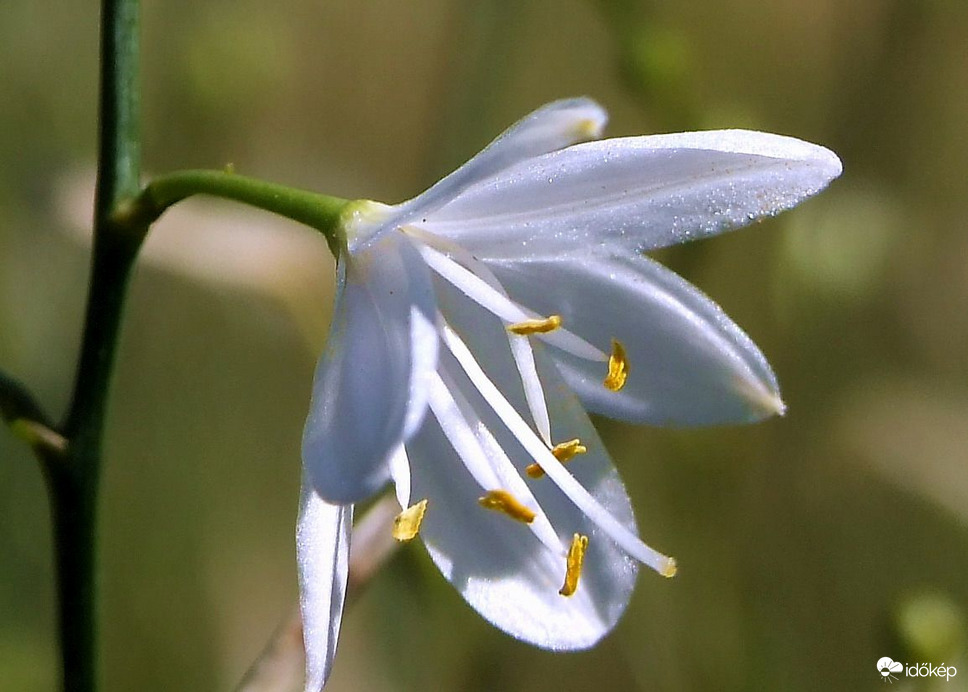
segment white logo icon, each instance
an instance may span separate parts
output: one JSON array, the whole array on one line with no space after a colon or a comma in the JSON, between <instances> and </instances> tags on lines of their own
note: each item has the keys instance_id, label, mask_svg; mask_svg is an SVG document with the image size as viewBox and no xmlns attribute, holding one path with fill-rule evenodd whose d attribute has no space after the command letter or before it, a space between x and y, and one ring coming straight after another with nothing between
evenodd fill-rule
<instances>
[{"instance_id":1,"label":"white logo icon","mask_svg":"<svg viewBox=\"0 0 968 692\"><path fill-rule=\"evenodd\" d=\"M898 679L893 673L900 673L903 671L904 667L902 663L893 661L890 657L883 657L877 661L877 669L882 677L882 681L893 683L893 681Z\"/></svg>"}]
</instances>

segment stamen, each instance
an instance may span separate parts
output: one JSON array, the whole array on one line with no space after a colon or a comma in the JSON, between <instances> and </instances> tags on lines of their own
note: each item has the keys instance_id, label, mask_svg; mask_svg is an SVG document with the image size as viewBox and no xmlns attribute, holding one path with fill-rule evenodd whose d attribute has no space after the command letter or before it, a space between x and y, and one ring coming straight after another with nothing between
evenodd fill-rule
<instances>
[{"instance_id":1,"label":"stamen","mask_svg":"<svg viewBox=\"0 0 968 692\"><path fill-rule=\"evenodd\" d=\"M560 595L568 597L574 594L577 588L583 564L584 557L588 546L588 537L575 533L567 555L566 566L566 573L563 585L559 591Z\"/></svg>"},{"instance_id":2,"label":"stamen","mask_svg":"<svg viewBox=\"0 0 968 692\"><path fill-rule=\"evenodd\" d=\"M675 559L667 556L664 567L658 572L666 578L670 578L675 576L677 572L677 563Z\"/></svg>"},{"instance_id":3,"label":"stamen","mask_svg":"<svg viewBox=\"0 0 968 692\"><path fill-rule=\"evenodd\" d=\"M585 454L588 448L582 444L578 438L577 438L558 444L551 450L553 455L561 462L568 461L578 454Z\"/></svg>"},{"instance_id":4,"label":"stamen","mask_svg":"<svg viewBox=\"0 0 968 692\"><path fill-rule=\"evenodd\" d=\"M616 392L622 389L626 382L629 372L629 366L624 346L617 339L612 339L612 352L609 358L608 365L608 373L603 382L604 386L611 391Z\"/></svg>"},{"instance_id":5,"label":"stamen","mask_svg":"<svg viewBox=\"0 0 968 692\"><path fill-rule=\"evenodd\" d=\"M411 476L409 459L404 445L401 443L394 452L390 455L389 462L389 469L395 492L400 507L405 508L410 506L411 502Z\"/></svg>"},{"instance_id":6,"label":"stamen","mask_svg":"<svg viewBox=\"0 0 968 692\"><path fill-rule=\"evenodd\" d=\"M566 442L560 443L554 446L551 451L557 460L563 463L569 461L575 456L579 454L585 454L587 451L587 447L581 444L580 439L576 438ZM526 467L525 471L528 476L535 479L540 478L545 475L543 470L537 463L533 463Z\"/></svg>"},{"instance_id":7,"label":"stamen","mask_svg":"<svg viewBox=\"0 0 968 692\"><path fill-rule=\"evenodd\" d=\"M490 272L482 269L482 263L473 261L474 271L470 270L430 244L425 236L430 235L425 232L419 234L411 227L407 227L407 233L427 243L417 247L428 265L440 276L484 308L510 324L535 318L495 286L490 285L488 279L493 279L496 284L500 285ZM582 359L604 362L607 358L603 352L577 335L565 329L558 329L547 333L543 338L550 344ZM461 252L461 259L469 261ZM485 277L479 276L478 271Z\"/></svg>"},{"instance_id":8,"label":"stamen","mask_svg":"<svg viewBox=\"0 0 968 692\"><path fill-rule=\"evenodd\" d=\"M538 432L546 442L550 444L550 421L543 389L537 371L531 344L528 339L518 339L508 334L511 353L520 375L526 399ZM439 256L453 263L456 268L466 272L506 301L511 302L496 276L482 263L465 250L451 243L442 240L448 249ZM432 253L435 249L433 236L414 228L413 232L418 233L418 240L423 236L431 236L422 240L427 243L427 252ZM528 321L529 317L524 311L518 308L520 316L514 319L505 319L509 322ZM466 290L454 284L457 288L476 301ZM447 252L455 256L448 260ZM478 303L487 309L492 309L483 303ZM462 266L457 260L458 258L467 266Z\"/></svg>"},{"instance_id":9,"label":"stamen","mask_svg":"<svg viewBox=\"0 0 968 692\"><path fill-rule=\"evenodd\" d=\"M505 490L491 490L478 500L480 505L485 508L501 512L518 521L529 524L535 519L536 513L516 499L512 494Z\"/></svg>"},{"instance_id":10,"label":"stamen","mask_svg":"<svg viewBox=\"0 0 968 692\"><path fill-rule=\"evenodd\" d=\"M424 499L402 511L394 518L392 532L393 538L401 542L409 541L417 536L427 508L428 500Z\"/></svg>"},{"instance_id":11,"label":"stamen","mask_svg":"<svg viewBox=\"0 0 968 692\"><path fill-rule=\"evenodd\" d=\"M484 493L488 489L503 488L534 510L537 516L527 527L553 554L565 555L560 539L526 483L491 432L466 400L442 362L439 372L430 378L430 409L441 429L469 473Z\"/></svg>"},{"instance_id":12,"label":"stamen","mask_svg":"<svg viewBox=\"0 0 968 692\"><path fill-rule=\"evenodd\" d=\"M674 565L673 560L643 543L639 537L608 511L554 456L527 424L499 389L489 380L464 343L454 331L444 323L441 332L444 342L474 385L503 423L572 503L628 554L661 574L670 574Z\"/></svg>"},{"instance_id":13,"label":"stamen","mask_svg":"<svg viewBox=\"0 0 968 692\"><path fill-rule=\"evenodd\" d=\"M560 315L552 315L543 319L530 319L515 323L507 326L507 330L513 334L525 336L536 334L543 334L551 332L557 329L561 326L562 320Z\"/></svg>"}]
</instances>

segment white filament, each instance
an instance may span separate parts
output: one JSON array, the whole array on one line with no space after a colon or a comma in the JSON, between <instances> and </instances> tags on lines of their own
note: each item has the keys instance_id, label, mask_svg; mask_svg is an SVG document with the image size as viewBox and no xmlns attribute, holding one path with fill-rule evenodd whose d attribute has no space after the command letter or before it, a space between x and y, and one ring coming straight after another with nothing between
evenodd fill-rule
<instances>
[{"instance_id":1,"label":"white filament","mask_svg":"<svg viewBox=\"0 0 968 692\"><path fill-rule=\"evenodd\" d=\"M647 545L623 525L580 484L551 453L482 370L467 347L456 333L445 325L442 329L443 340L471 381L509 430L548 476L570 500L629 555L660 573L667 573L671 559Z\"/></svg>"}]
</instances>

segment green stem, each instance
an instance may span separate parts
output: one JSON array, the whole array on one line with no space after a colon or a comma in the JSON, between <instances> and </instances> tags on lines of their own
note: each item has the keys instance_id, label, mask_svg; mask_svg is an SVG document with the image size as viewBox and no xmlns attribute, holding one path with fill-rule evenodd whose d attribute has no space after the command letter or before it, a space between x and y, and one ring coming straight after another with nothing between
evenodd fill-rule
<instances>
[{"instance_id":1,"label":"green stem","mask_svg":"<svg viewBox=\"0 0 968 692\"><path fill-rule=\"evenodd\" d=\"M128 278L148 226L140 220L119 217L117 213L140 189L139 14L139 0L103 0L101 20L98 181L96 193L91 275L82 342L71 403L60 431L68 441L64 453L46 464L54 530L59 630L64 691L93 692L98 686L97 569L97 510L105 414Z\"/></svg>"},{"instance_id":2,"label":"green stem","mask_svg":"<svg viewBox=\"0 0 968 692\"><path fill-rule=\"evenodd\" d=\"M236 201L284 216L318 230L324 235L334 256L338 256L343 244L341 222L342 214L349 202L343 199L291 188L227 172L211 170L185 170L159 177L146 186L140 197L125 211L131 217L152 222L174 204L190 196L202 194Z\"/></svg>"},{"instance_id":3,"label":"green stem","mask_svg":"<svg viewBox=\"0 0 968 692\"><path fill-rule=\"evenodd\" d=\"M28 440L40 457L48 486L53 524L58 600L58 620L64 690L71 692L95 692L98 683L97 572L97 509L106 411L128 281L139 250L150 225L171 205L194 194L207 194L240 201L305 223L324 233L335 256L344 244L340 220L347 201L216 171L185 171L158 178L142 191L140 187L139 0L102 0L101 67L99 153L90 284L80 353L71 403L61 427L52 429L24 388L9 378L0 378L0 400L5 418L10 412L16 431Z\"/></svg>"}]
</instances>

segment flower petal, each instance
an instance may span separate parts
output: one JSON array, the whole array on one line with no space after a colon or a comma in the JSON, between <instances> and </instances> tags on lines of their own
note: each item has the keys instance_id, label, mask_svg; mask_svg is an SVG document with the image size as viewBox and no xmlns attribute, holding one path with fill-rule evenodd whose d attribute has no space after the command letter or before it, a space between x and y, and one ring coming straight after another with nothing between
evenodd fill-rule
<instances>
[{"instance_id":1,"label":"flower petal","mask_svg":"<svg viewBox=\"0 0 968 692\"><path fill-rule=\"evenodd\" d=\"M554 553L525 526L477 506L481 488L461 464L454 463L454 451L436 418L428 416L421 431L407 444L413 471L414 495L431 499L420 532L435 563L470 605L493 624L516 637L545 648L564 650L590 647L614 626L629 600L638 566L548 479L526 482L557 533L563 549ZM589 453L571 463L576 475L588 490L628 531L636 532L631 506L623 485L578 400L567 389L539 344L535 351L536 365L548 391L555 392L548 402L553 436L579 436L589 445ZM441 300L449 306L448 319L466 336L482 366L525 417L528 408L520 378L500 320L443 284ZM448 351L440 352L440 367L460 398L470 405L496 441L522 477L532 458L471 383ZM565 573L564 551L575 532L590 538L578 591L569 598L559 595Z\"/></svg>"},{"instance_id":2,"label":"flower petal","mask_svg":"<svg viewBox=\"0 0 968 692\"><path fill-rule=\"evenodd\" d=\"M420 225L434 233L456 240L481 259L498 258L553 257L565 251L628 255L726 231L781 212L823 189L842 169L839 159L825 148L788 137L750 131L730 130L612 139L581 144L520 163L466 189L450 203L429 215Z\"/></svg>"},{"instance_id":3,"label":"flower petal","mask_svg":"<svg viewBox=\"0 0 968 692\"><path fill-rule=\"evenodd\" d=\"M561 650L587 648L595 643L612 628L629 600L637 566L605 537L592 536L581 584L575 595L567 599L558 594L566 570L563 554L552 553L526 526L479 506L480 488L463 466L452 461L454 453L435 418L429 418L409 445L414 464L414 494L430 499L420 533L435 564L472 607L491 623L515 637L544 648ZM579 512L570 510L575 520L565 524L577 532L595 530Z\"/></svg>"},{"instance_id":4,"label":"flower petal","mask_svg":"<svg viewBox=\"0 0 968 692\"><path fill-rule=\"evenodd\" d=\"M607 121L607 114L601 106L588 98L575 98L550 103L536 110L513 125L470 160L417 197L398 206L399 216L394 217L395 225L402 225L430 213L451 201L467 188L495 175L509 167L582 141L599 138Z\"/></svg>"},{"instance_id":5,"label":"flower petal","mask_svg":"<svg viewBox=\"0 0 968 692\"><path fill-rule=\"evenodd\" d=\"M548 344L563 376L590 411L618 419L660 425L704 425L755 421L783 411L777 381L766 359L748 336L712 301L684 279L647 257L624 259L574 255L524 262L493 262L492 269L514 300L540 313L562 315L562 325L600 349L608 351L611 340L618 339L627 351L630 373L624 387L615 393L604 386L605 364L573 355Z\"/></svg>"},{"instance_id":6,"label":"flower petal","mask_svg":"<svg viewBox=\"0 0 968 692\"><path fill-rule=\"evenodd\" d=\"M418 428L426 408L426 380L435 370L438 339L432 320L437 315L429 271L407 237L393 232L350 259L345 267L328 344L317 369L313 397L303 437L303 460L310 480L321 497L333 502L356 502L372 495L389 479L389 457L405 439Z\"/></svg>"},{"instance_id":7,"label":"flower petal","mask_svg":"<svg viewBox=\"0 0 968 692\"><path fill-rule=\"evenodd\" d=\"M351 505L335 505L325 502L305 480L301 492L300 509L297 527L297 555L303 635L306 654L306 692L316 692L322 689L330 672L336 649L348 576L348 560L353 509Z\"/></svg>"}]
</instances>

